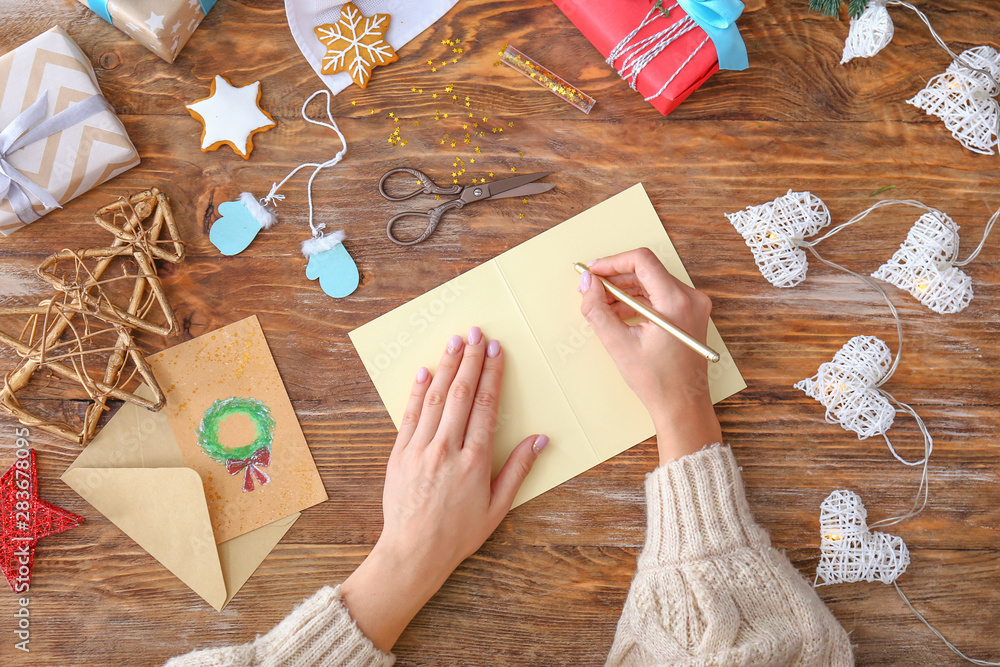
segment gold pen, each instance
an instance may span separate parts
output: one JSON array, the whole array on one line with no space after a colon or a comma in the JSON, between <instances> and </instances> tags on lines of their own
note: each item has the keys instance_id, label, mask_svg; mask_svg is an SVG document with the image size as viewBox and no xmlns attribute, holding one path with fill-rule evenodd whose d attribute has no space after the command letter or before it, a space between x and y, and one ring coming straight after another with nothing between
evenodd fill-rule
<instances>
[{"instance_id":1,"label":"gold pen","mask_svg":"<svg viewBox=\"0 0 1000 667\"><path fill-rule=\"evenodd\" d=\"M718 362L721 357L718 353L669 321L654 310L645 305L604 278L595 274L591 275L601 281L607 291L623 303L629 306L635 311L677 338L686 345L712 362ZM579 274L589 271L588 267L580 262L575 262L574 267Z\"/></svg>"}]
</instances>

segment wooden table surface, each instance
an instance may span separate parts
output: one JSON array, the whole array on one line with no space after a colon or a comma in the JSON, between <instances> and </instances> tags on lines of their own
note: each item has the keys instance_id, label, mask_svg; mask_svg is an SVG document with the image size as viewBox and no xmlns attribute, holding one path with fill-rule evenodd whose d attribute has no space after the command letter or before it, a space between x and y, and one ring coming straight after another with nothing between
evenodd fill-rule
<instances>
[{"instance_id":1,"label":"wooden table surface","mask_svg":"<svg viewBox=\"0 0 1000 667\"><path fill-rule=\"evenodd\" d=\"M718 74L664 119L624 84L556 7L546 0L466 0L401 50L399 62L376 71L367 91L353 87L333 99L333 112L349 142L348 159L315 182L318 219L346 230L363 282L351 297L334 301L306 278L298 243L307 236L304 177L288 185L279 223L238 257L222 258L207 239L218 205L247 188L261 196L296 163L327 159L339 148L329 131L302 122L298 107L320 84L290 38L281 0L220 0L171 66L72 0L1 1L0 53L59 23L91 57L98 79L142 156L142 164L0 243L0 305L36 303L49 292L32 271L55 249L104 244L104 234L89 221L94 210L124 193L155 185L169 194L189 249L186 262L160 270L187 339L257 313L331 499L306 511L229 606L218 614L58 479L80 448L34 430L42 497L86 517L84 526L40 542L30 594L30 655L13 650L17 595L0 595L0 665L151 665L195 648L250 641L320 586L341 581L361 561L379 534L382 476L395 429L348 338L349 331L635 183L642 181L695 282L714 300L714 318L750 386L717 407L724 431L742 465L751 508L779 547L811 581L818 559L819 503L834 489L849 488L863 496L873 520L903 511L912 501L919 473L894 461L881 439L862 440L823 419L822 407L792 387L856 334L878 335L896 348L893 321L876 292L814 262L808 280L792 290L767 285L724 214L795 190L810 190L826 200L835 221L843 221L882 197L911 198L942 209L960 223L966 251L979 241L986 219L1000 204L1000 159L964 151L939 121L904 103L949 62L912 12L892 9L897 31L892 45L874 59L838 65L848 23L806 12L806 0L749 0L740 24L753 64L748 72ZM648 441L517 509L416 618L395 648L401 665L601 665L612 638L644 535L643 475L656 465L656 445ZM1000 236L970 265L976 299L962 314L938 316L893 287L889 292L904 321L905 354L888 390L920 411L934 437L930 503L920 516L889 529L907 542L913 561L898 583L930 621L973 657L999 660L1000 390ZM526 204L510 199L450 216L427 244L404 250L386 241L383 228L393 206L376 195L374 175L401 163L450 174L456 154L468 160L470 147L440 145L443 133L460 134L456 119L433 121L448 85L504 133L488 133L462 181L495 172L553 170L557 189ZM964 665L913 616L889 585L858 583L818 589L851 636L859 665ZM279 126L255 137L252 159L198 149L199 126L182 106L204 96L217 72L240 84L262 80L264 105ZM827 257L870 273L895 250L916 217L909 209L886 211L823 245ZM1000 4L959 0L922 3L936 28L956 50L999 42ZM506 42L520 47L598 99L586 116L495 61ZM55 414L79 415L84 404L47 380L32 395ZM917 456L921 438L912 420L901 415L891 435L904 455ZM13 460L15 423L0 419L0 468ZM432 73L425 61L452 57L442 39L462 39L460 61ZM391 111L399 117L406 146L390 147ZM180 339L144 339L147 350L174 344ZM0 371L16 360L3 350Z\"/></svg>"}]
</instances>

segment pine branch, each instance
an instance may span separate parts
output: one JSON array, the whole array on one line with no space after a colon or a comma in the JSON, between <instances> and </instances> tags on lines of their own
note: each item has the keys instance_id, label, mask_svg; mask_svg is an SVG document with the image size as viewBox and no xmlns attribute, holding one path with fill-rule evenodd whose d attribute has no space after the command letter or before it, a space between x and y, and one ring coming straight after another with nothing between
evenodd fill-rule
<instances>
[{"instance_id":1,"label":"pine branch","mask_svg":"<svg viewBox=\"0 0 1000 667\"><path fill-rule=\"evenodd\" d=\"M851 18L856 18L860 16L866 8L868 4L868 0L810 0L810 9L830 16L839 17L842 5L846 3L848 6L848 13Z\"/></svg>"}]
</instances>

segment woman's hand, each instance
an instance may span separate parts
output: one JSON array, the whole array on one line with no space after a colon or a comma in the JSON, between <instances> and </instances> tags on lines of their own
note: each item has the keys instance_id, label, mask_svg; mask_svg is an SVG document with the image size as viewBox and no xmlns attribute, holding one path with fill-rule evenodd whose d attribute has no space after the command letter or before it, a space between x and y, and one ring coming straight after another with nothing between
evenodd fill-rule
<instances>
[{"instance_id":1,"label":"woman's hand","mask_svg":"<svg viewBox=\"0 0 1000 667\"><path fill-rule=\"evenodd\" d=\"M616 364L622 376L650 413L656 428L661 464L721 440L721 432L709 394L706 360L663 329L644 319L633 327L622 321L637 315L629 306L617 301L589 272L581 275L580 290L583 295L582 312ZM706 295L680 282L669 273L653 252L646 247L597 260L589 265L590 272L603 277L644 302L683 330L705 342L712 302Z\"/></svg>"},{"instance_id":2,"label":"woman's hand","mask_svg":"<svg viewBox=\"0 0 1000 667\"><path fill-rule=\"evenodd\" d=\"M549 443L545 435L530 436L519 444L497 476L492 480L493 443L505 356L498 341L485 342L478 327L471 328L466 342L456 334L449 342L433 379L424 367L418 371L389 461L383 495L384 526L381 536L366 561L342 584L341 593L355 622L376 647L388 653L407 624L461 562L477 550L501 522L538 454Z\"/></svg>"}]
</instances>

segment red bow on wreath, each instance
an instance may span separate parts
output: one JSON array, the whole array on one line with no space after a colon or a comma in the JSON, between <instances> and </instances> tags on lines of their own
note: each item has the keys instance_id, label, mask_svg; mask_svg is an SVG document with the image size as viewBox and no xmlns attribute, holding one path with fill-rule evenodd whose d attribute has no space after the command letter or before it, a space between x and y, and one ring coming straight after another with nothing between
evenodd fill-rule
<instances>
[{"instance_id":1,"label":"red bow on wreath","mask_svg":"<svg viewBox=\"0 0 1000 667\"><path fill-rule=\"evenodd\" d=\"M269 466L270 460L270 451L267 447L262 447L249 457L245 459L228 459L225 465L231 476L237 474L245 469L243 485L243 492L249 492L255 490L253 478L256 477L258 481L262 486L268 483L270 479L268 475L259 468Z\"/></svg>"}]
</instances>

